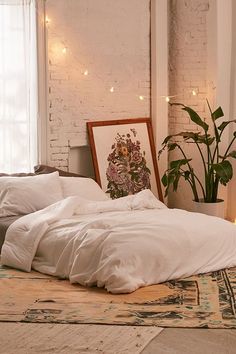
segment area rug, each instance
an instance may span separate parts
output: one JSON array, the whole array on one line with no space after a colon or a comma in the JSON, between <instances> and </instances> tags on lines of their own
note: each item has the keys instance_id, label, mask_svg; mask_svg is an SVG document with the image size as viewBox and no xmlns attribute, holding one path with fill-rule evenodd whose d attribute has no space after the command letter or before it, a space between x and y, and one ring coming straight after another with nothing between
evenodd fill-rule
<instances>
[{"instance_id":1,"label":"area rug","mask_svg":"<svg viewBox=\"0 0 236 354\"><path fill-rule=\"evenodd\" d=\"M66 280L62 280L35 272L27 273L4 267L0 267L0 321L56 323L110 324L140 326L225 328L236 328L236 268L232 268L179 280L170 281L157 285L142 288L130 294L113 295L108 293L103 289L82 287L76 284L72 285Z\"/></svg>"}]
</instances>

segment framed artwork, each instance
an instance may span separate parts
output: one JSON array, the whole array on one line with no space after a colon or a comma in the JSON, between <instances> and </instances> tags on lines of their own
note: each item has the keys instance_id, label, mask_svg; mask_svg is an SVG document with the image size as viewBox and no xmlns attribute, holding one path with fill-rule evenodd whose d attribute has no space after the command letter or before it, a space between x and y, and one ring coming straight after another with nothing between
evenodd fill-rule
<instances>
[{"instance_id":1,"label":"framed artwork","mask_svg":"<svg viewBox=\"0 0 236 354\"><path fill-rule=\"evenodd\" d=\"M144 189L150 189L163 202L163 198L158 169L151 122L150 118L136 118L132 119L128 119L105 121L87 122L90 143L96 180L104 191L113 199L136 193Z\"/></svg>"}]
</instances>

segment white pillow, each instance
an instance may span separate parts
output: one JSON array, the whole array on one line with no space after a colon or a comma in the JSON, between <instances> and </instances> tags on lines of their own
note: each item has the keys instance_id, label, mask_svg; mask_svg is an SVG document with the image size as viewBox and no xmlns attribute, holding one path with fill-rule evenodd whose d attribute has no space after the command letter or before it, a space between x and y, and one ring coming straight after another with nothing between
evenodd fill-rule
<instances>
[{"instance_id":1,"label":"white pillow","mask_svg":"<svg viewBox=\"0 0 236 354\"><path fill-rule=\"evenodd\" d=\"M63 199L62 191L58 172L48 174L44 174L36 176L18 177L0 177L0 217L6 216L26 214L42 209L62 199Z\"/></svg>"},{"instance_id":2,"label":"white pillow","mask_svg":"<svg viewBox=\"0 0 236 354\"><path fill-rule=\"evenodd\" d=\"M108 200L109 198L106 194L94 180L90 178L78 177L59 177L61 182L62 190L64 199L65 198L71 196L79 196L86 199L94 201L101 201Z\"/></svg>"}]
</instances>

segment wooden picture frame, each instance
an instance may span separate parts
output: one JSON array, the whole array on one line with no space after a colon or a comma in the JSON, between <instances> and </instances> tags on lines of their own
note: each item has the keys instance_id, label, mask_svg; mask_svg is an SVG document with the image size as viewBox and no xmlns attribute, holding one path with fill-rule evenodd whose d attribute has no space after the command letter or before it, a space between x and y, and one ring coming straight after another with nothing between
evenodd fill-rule
<instances>
[{"instance_id":1,"label":"wooden picture frame","mask_svg":"<svg viewBox=\"0 0 236 354\"><path fill-rule=\"evenodd\" d=\"M127 119L104 121L87 122L89 138L96 180L103 190L110 195L112 199L136 193L140 190L150 188L153 193L163 202L163 199L155 149L152 127L150 118L134 118L132 119Z\"/></svg>"}]
</instances>

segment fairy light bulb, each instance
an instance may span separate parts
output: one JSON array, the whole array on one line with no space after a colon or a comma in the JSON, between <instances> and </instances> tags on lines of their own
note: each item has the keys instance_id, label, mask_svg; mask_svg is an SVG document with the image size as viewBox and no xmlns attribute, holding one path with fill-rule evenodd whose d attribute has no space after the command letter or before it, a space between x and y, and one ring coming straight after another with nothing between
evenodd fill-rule
<instances>
[{"instance_id":1,"label":"fairy light bulb","mask_svg":"<svg viewBox=\"0 0 236 354\"><path fill-rule=\"evenodd\" d=\"M110 90L111 93L115 92L114 91L114 87L111 87Z\"/></svg>"},{"instance_id":2,"label":"fairy light bulb","mask_svg":"<svg viewBox=\"0 0 236 354\"><path fill-rule=\"evenodd\" d=\"M83 74L85 76L89 75L88 74L88 70L86 69Z\"/></svg>"},{"instance_id":3,"label":"fairy light bulb","mask_svg":"<svg viewBox=\"0 0 236 354\"><path fill-rule=\"evenodd\" d=\"M65 54L67 53L67 48L65 46L62 50L62 53Z\"/></svg>"},{"instance_id":4,"label":"fairy light bulb","mask_svg":"<svg viewBox=\"0 0 236 354\"><path fill-rule=\"evenodd\" d=\"M192 90L192 95L194 96L198 95L197 94L196 90Z\"/></svg>"},{"instance_id":5,"label":"fairy light bulb","mask_svg":"<svg viewBox=\"0 0 236 354\"><path fill-rule=\"evenodd\" d=\"M164 95L159 97L163 98L166 102L170 102L171 99L176 97L179 95L167 95L169 96Z\"/></svg>"},{"instance_id":6,"label":"fairy light bulb","mask_svg":"<svg viewBox=\"0 0 236 354\"><path fill-rule=\"evenodd\" d=\"M144 100L144 96L140 95L139 98L142 102Z\"/></svg>"},{"instance_id":7,"label":"fairy light bulb","mask_svg":"<svg viewBox=\"0 0 236 354\"><path fill-rule=\"evenodd\" d=\"M234 220L234 224L236 225L236 217Z\"/></svg>"},{"instance_id":8,"label":"fairy light bulb","mask_svg":"<svg viewBox=\"0 0 236 354\"><path fill-rule=\"evenodd\" d=\"M45 24L47 25L51 22L50 18L46 15L45 20Z\"/></svg>"}]
</instances>

